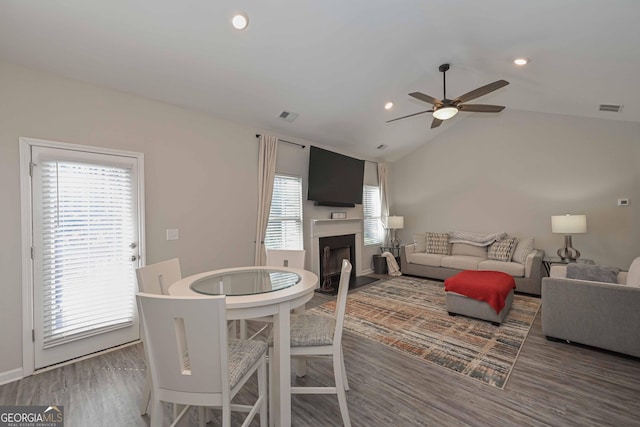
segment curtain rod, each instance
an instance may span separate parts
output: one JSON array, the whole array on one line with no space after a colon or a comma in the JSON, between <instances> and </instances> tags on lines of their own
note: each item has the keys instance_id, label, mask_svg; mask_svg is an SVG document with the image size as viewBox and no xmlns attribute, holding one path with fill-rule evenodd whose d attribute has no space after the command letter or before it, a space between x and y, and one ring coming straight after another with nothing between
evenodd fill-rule
<instances>
[{"instance_id":1,"label":"curtain rod","mask_svg":"<svg viewBox=\"0 0 640 427\"><path fill-rule=\"evenodd\" d=\"M303 149L306 147L305 145L294 142L289 141L281 139L278 138L278 141L281 142L287 143L289 144L296 145ZM258 138L262 135L260 134L256 134L256 138Z\"/></svg>"}]
</instances>

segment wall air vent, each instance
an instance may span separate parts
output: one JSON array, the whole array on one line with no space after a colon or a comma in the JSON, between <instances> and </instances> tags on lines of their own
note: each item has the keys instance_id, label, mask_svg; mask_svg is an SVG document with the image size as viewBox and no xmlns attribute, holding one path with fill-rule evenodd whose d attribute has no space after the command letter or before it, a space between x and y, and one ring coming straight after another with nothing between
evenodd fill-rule
<instances>
[{"instance_id":1,"label":"wall air vent","mask_svg":"<svg viewBox=\"0 0 640 427\"><path fill-rule=\"evenodd\" d=\"M283 111L282 111L278 117L280 119L284 120L288 122L293 122L298 116L298 114L293 112Z\"/></svg>"},{"instance_id":2,"label":"wall air vent","mask_svg":"<svg viewBox=\"0 0 640 427\"><path fill-rule=\"evenodd\" d=\"M599 111L612 112L616 112L616 113L621 111L623 106L621 105L604 104L600 104L599 107Z\"/></svg>"},{"instance_id":3,"label":"wall air vent","mask_svg":"<svg viewBox=\"0 0 640 427\"><path fill-rule=\"evenodd\" d=\"M377 149L382 150L386 149L388 147L384 144L380 144L380 145L376 147Z\"/></svg>"}]
</instances>

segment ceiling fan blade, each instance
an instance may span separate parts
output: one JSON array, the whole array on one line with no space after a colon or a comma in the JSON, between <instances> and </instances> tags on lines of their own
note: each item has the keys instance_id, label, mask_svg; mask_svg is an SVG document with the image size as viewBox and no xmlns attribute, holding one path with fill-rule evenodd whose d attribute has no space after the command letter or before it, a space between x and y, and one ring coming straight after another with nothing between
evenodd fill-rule
<instances>
[{"instance_id":1,"label":"ceiling fan blade","mask_svg":"<svg viewBox=\"0 0 640 427\"><path fill-rule=\"evenodd\" d=\"M431 129L438 127L444 121L436 118L434 118L431 125Z\"/></svg>"},{"instance_id":2,"label":"ceiling fan blade","mask_svg":"<svg viewBox=\"0 0 640 427\"><path fill-rule=\"evenodd\" d=\"M498 89L504 87L510 83L502 79L478 88L458 97L451 102L457 104L463 103L487 94Z\"/></svg>"},{"instance_id":3,"label":"ceiling fan blade","mask_svg":"<svg viewBox=\"0 0 640 427\"><path fill-rule=\"evenodd\" d=\"M497 105L475 104L461 104L463 105L458 105L459 111L475 112L496 113L500 112L506 107Z\"/></svg>"},{"instance_id":4,"label":"ceiling fan blade","mask_svg":"<svg viewBox=\"0 0 640 427\"><path fill-rule=\"evenodd\" d=\"M411 117L419 115L426 113L433 112L433 110L428 110L424 111L408 115L393 119L386 121L386 123L388 123Z\"/></svg>"},{"instance_id":5,"label":"ceiling fan blade","mask_svg":"<svg viewBox=\"0 0 640 427\"><path fill-rule=\"evenodd\" d=\"M415 98L424 102L426 102L433 105L438 105L442 104L442 101L420 92L414 92L409 94L409 96L411 96Z\"/></svg>"}]
</instances>

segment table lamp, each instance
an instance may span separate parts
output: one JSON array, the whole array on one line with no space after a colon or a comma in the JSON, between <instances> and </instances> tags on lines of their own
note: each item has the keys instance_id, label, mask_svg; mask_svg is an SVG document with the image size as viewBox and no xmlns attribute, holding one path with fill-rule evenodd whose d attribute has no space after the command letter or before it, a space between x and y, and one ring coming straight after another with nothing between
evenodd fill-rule
<instances>
[{"instance_id":1,"label":"table lamp","mask_svg":"<svg viewBox=\"0 0 640 427\"><path fill-rule=\"evenodd\" d=\"M564 215L555 215L551 217L552 229L552 233L565 234L565 246L557 251L559 257L564 260L574 261L578 259L581 255L579 251L572 247L572 234L579 234L587 232L586 215L573 215L568 214Z\"/></svg>"},{"instance_id":2,"label":"table lamp","mask_svg":"<svg viewBox=\"0 0 640 427\"><path fill-rule=\"evenodd\" d=\"M399 240L396 239L396 229L404 229L404 216L389 216L387 219L387 227L391 232L391 247L399 247Z\"/></svg>"}]
</instances>

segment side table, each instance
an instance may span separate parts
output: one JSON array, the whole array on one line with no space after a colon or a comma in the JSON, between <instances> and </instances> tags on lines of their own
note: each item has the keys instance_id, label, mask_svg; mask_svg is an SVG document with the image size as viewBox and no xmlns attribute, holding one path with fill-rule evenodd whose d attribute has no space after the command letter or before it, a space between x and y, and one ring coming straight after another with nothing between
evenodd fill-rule
<instances>
[{"instance_id":1,"label":"side table","mask_svg":"<svg viewBox=\"0 0 640 427\"><path fill-rule=\"evenodd\" d=\"M579 258L576 260L563 259L558 257L546 257L542 260L547 276L551 275L550 274L550 268L552 264L565 264L573 263L586 264L595 265L594 261L590 259Z\"/></svg>"}]
</instances>

